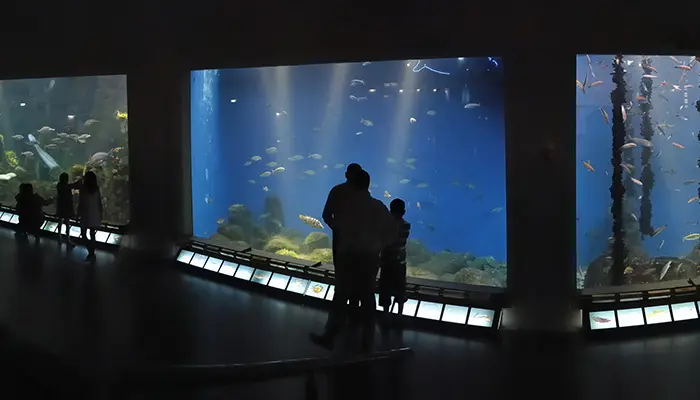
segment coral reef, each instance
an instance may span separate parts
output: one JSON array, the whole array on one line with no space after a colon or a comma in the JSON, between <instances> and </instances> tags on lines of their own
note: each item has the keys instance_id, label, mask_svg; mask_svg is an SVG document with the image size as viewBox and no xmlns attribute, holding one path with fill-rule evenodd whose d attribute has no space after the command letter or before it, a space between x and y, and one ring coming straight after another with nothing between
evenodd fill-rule
<instances>
[{"instance_id":1,"label":"coral reef","mask_svg":"<svg viewBox=\"0 0 700 400\"><path fill-rule=\"evenodd\" d=\"M296 230L285 228L282 202L275 195L268 195L264 204L264 213L256 219L248 207L242 204L234 204L228 207L228 218L220 223L215 234L210 238L214 243L225 247L232 244L241 244L282 256L328 264L332 264L332 241L327 233L315 231L305 236ZM476 257L468 253L458 253L445 250L438 252L432 252L418 240L410 239L407 244L407 273L410 277L472 284L504 287L506 283L506 264L497 262L493 257Z\"/></svg>"}]
</instances>

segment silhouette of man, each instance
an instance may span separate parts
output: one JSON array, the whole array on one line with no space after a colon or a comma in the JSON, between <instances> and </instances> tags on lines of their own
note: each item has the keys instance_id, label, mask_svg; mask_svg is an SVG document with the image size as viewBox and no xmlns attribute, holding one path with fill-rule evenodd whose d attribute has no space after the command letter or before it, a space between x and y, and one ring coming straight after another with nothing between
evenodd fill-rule
<instances>
[{"instance_id":1,"label":"silhouette of man","mask_svg":"<svg viewBox=\"0 0 700 400\"><path fill-rule=\"evenodd\" d=\"M332 231L332 250L335 261L337 240L338 233L335 228L335 216L343 209L344 203L350 197L349 195L357 189L351 183L356 181L359 173L363 171L360 165L356 163L352 163L348 165L345 173L346 181L333 187L329 193L322 215L322 218L326 224Z\"/></svg>"},{"instance_id":2,"label":"silhouette of man","mask_svg":"<svg viewBox=\"0 0 700 400\"><path fill-rule=\"evenodd\" d=\"M347 303L351 297L360 301L360 323L363 329L362 348L366 351L371 350L374 338L374 319L376 307L374 292L375 281L380 258L380 253L385 246L395 241L397 234L397 226L387 207L379 200L372 197L369 192L370 175L362 169L355 179L351 180L349 187L354 189L347 192L347 201L343 203L343 207L333 218L334 230L341 233L337 239L334 260L336 272L336 287L331 310L328 316L324 333L320 335L311 334L310 338L316 344L331 350L335 338L346 320L348 308ZM342 284L338 285L339 278Z\"/></svg>"}]
</instances>

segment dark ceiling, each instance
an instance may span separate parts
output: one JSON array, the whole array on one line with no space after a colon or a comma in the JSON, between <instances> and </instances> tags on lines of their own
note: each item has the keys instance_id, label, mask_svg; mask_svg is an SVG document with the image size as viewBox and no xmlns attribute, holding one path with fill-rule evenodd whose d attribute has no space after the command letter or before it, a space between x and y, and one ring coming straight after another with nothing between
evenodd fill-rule
<instances>
[{"instance_id":1,"label":"dark ceiling","mask_svg":"<svg viewBox=\"0 0 700 400\"><path fill-rule=\"evenodd\" d=\"M100 4L69 1L42 6L33 3L17 5L17 14L4 14L0 74L1 78L72 75L127 72L149 64L176 65L187 69L288 64L350 60L356 61L413 57L491 55L507 54L525 57L535 53L551 54L554 60L576 53L678 53L693 54L700 29L693 22L693 18L657 18L648 7L639 6L623 10L618 6L590 6L586 3L570 4L565 2L555 7L539 7L531 2L519 2L512 5L507 2L393 2L367 4L360 2L341 1L319 7L317 3L272 2L227 2L225 6L207 2L171 2L166 4L156 1L123 6L119 3Z\"/></svg>"}]
</instances>

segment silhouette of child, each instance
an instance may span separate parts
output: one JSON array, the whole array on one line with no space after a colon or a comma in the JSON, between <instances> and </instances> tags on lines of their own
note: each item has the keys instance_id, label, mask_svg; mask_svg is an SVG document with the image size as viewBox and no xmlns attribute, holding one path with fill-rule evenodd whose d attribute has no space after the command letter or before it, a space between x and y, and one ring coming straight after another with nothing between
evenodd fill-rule
<instances>
[{"instance_id":1,"label":"silhouette of child","mask_svg":"<svg viewBox=\"0 0 700 400\"><path fill-rule=\"evenodd\" d=\"M59 240L62 240L62 225L65 225L65 231L66 243L70 246L74 245L73 244L70 239L71 219L75 217L73 197L72 190L80 188L81 180L69 184L69 175L66 173L62 173L56 186L57 195L56 198L56 216L58 219L59 224L58 228L59 236Z\"/></svg>"},{"instance_id":2,"label":"silhouette of child","mask_svg":"<svg viewBox=\"0 0 700 400\"><path fill-rule=\"evenodd\" d=\"M381 269L379 283L379 303L385 313L389 313L391 309L393 296L393 302L398 308L397 312L400 316L403 311L403 307L406 300L405 290L406 284L406 244L410 234L411 225L403 219L405 212L405 202L397 198L390 203L390 211L396 222L398 229L398 235L397 239L383 250L381 256Z\"/></svg>"},{"instance_id":3,"label":"silhouette of child","mask_svg":"<svg viewBox=\"0 0 700 400\"><path fill-rule=\"evenodd\" d=\"M43 206L49 205L53 202L53 198L45 199L35 193L32 185L28 183L21 183L19 189L19 193L15 196L16 204L16 211L19 218L18 229L18 233L25 235L30 234L34 235L37 243L39 242L39 233L44 221Z\"/></svg>"}]
</instances>

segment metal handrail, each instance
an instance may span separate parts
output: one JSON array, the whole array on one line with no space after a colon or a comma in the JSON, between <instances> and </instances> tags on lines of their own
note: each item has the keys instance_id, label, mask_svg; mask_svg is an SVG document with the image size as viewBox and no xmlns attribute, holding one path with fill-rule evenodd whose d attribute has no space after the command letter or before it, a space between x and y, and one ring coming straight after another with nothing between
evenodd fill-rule
<instances>
[{"instance_id":1,"label":"metal handrail","mask_svg":"<svg viewBox=\"0 0 700 400\"><path fill-rule=\"evenodd\" d=\"M143 366L129 369L122 374L119 385L123 387L151 387L166 386L170 388L174 386L229 386L290 377L302 376L349 366L356 366L386 361L403 359L413 354L412 348L404 347L385 351L379 351L371 353L340 357L335 356L284 360L239 364L201 365Z\"/></svg>"}]
</instances>

